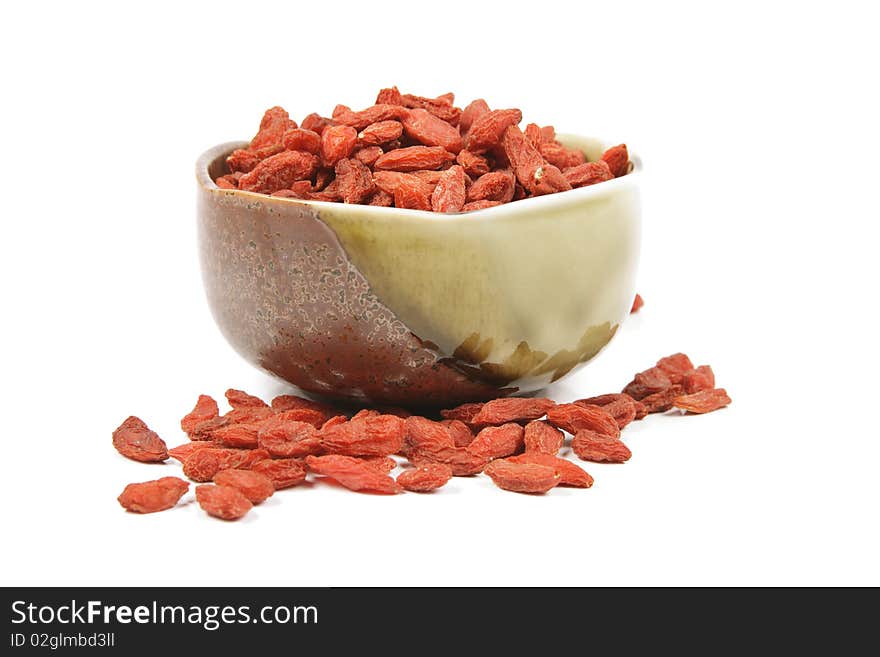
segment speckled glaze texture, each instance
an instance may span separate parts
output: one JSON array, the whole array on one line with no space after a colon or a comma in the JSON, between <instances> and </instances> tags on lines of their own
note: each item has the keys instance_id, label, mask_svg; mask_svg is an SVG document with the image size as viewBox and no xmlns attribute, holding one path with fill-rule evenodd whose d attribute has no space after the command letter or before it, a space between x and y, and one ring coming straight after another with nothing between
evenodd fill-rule
<instances>
[{"instance_id":1,"label":"speckled glaze texture","mask_svg":"<svg viewBox=\"0 0 880 657\"><path fill-rule=\"evenodd\" d=\"M225 172L225 155L241 144L230 142L206 152L198 162L198 234L203 277L210 308L227 341L248 361L307 391L321 395L358 401L417 406L446 405L538 390L592 359L610 340L631 305L639 243L638 172L594 187L518 202L464 215L446 215L394 209L299 201L216 188L212 180ZM601 153L603 143L568 137L592 158Z\"/></svg>"}]
</instances>

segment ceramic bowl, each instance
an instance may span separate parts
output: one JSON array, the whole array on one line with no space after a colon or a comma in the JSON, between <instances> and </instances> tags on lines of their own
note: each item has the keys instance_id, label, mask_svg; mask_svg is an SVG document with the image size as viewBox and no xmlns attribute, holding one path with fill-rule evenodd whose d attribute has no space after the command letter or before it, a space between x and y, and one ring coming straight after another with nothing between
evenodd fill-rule
<instances>
[{"instance_id":1,"label":"ceramic bowl","mask_svg":"<svg viewBox=\"0 0 880 657\"><path fill-rule=\"evenodd\" d=\"M203 154L197 163L199 252L207 298L216 323L233 348L249 362L311 393L354 401L414 406L439 406L536 391L580 368L610 342L632 303L640 240L639 182L641 165L636 157L631 174L601 184L458 215L390 208L304 201L218 188L212 180L226 173L225 157L243 142L221 144ZM599 157L607 144L595 139L562 135L560 141L583 150L590 161Z\"/></svg>"}]
</instances>

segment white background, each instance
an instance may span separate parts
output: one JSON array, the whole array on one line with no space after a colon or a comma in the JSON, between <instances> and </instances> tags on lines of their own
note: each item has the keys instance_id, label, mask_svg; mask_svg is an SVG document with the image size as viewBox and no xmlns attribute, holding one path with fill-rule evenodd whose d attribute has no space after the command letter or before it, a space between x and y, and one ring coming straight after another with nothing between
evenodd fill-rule
<instances>
[{"instance_id":1,"label":"white background","mask_svg":"<svg viewBox=\"0 0 880 657\"><path fill-rule=\"evenodd\" d=\"M4 535L0 579L5 585L430 585L880 584L877 508L880 443L876 413L880 365L877 351L878 129L876 20L862 3L738 3L727 11L705 3L334 3L328 16L314 3L178 3L133 9L128 3L15 3L5 9L0 46L3 71L2 132L2 410ZM735 401L728 410L701 417L654 416L624 433L635 457L625 466L587 465L597 482L591 491L557 489L542 498L504 493L484 478L456 479L438 495L364 496L320 484L281 492L237 525L209 519L193 504L149 517L124 513L115 500L125 483L179 472L177 465L149 466L124 460L110 446L110 433L129 413L141 416L173 445L181 441L177 422L201 391L218 397L231 385L269 398L283 387L237 358L216 331L203 298L194 243L194 161L210 145L252 136L264 108L281 103L296 118L343 103L366 107L380 87L392 84L425 96L455 90L461 104L482 95L495 107L520 106L527 120L625 142L645 161L643 254L638 285L647 302L600 358L547 394L563 400L615 390L662 355L681 350L712 367Z\"/></svg>"}]
</instances>

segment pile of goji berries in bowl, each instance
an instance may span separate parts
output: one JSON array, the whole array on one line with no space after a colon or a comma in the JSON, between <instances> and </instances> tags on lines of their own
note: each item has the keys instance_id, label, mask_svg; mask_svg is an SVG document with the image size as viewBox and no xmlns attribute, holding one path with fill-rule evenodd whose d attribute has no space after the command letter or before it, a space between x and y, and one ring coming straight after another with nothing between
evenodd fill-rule
<instances>
[{"instance_id":1,"label":"pile of goji berries in bowl","mask_svg":"<svg viewBox=\"0 0 880 657\"><path fill-rule=\"evenodd\" d=\"M625 144L609 148L597 160L588 162L583 152L559 142L553 127L529 123L521 130L522 112L518 109L493 109L481 98L463 108L455 107L453 93L430 98L400 93L396 87L380 90L374 105L359 111L338 104L328 118L312 112L298 124L282 107L274 107L265 112L256 135L245 148L237 149L226 158L228 172L215 178L217 187L308 201L337 202L448 213L470 212L524 199L597 184L628 174L632 167Z\"/></svg>"},{"instance_id":2,"label":"pile of goji berries in bowl","mask_svg":"<svg viewBox=\"0 0 880 657\"><path fill-rule=\"evenodd\" d=\"M731 403L725 389L715 387L714 371L707 365L695 367L684 353L661 358L656 365L638 374L622 391L563 403L536 397L506 397L483 403L466 403L428 418L400 409L363 409L349 417L331 405L292 395L277 396L270 403L233 388L225 393L231 410L221 416L216 400L202 394L193 409L179 423L189 440L172 449L138 417L129 417L113 433L113 445L122 456L145 463L165 463L170 457L181 462L184 476L199 484L194 491L197 502L208 515L227 520L236 520L279 490L297 486L308 479L333 481L350 490L373 494L424 493L440 489L454 477L489 477L499 489L522 493L543 494L558 486L591 488L595 479L568 456L592 463L625 463L633 455L620 433L631 423L654 413L670 411L700 414L717 410ZM189 483L174 475L127 485L117 500L130 512L151 513L175 508L189 489ZM389 474L400 468L396 478Z\"/></svg>"}]
</instances>

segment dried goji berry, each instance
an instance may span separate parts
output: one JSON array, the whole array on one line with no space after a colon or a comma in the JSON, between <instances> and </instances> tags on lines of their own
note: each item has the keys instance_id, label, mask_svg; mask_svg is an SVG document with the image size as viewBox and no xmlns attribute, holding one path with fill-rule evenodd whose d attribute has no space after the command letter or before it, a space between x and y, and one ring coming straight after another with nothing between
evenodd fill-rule
<instances>
[{"instance_id":1,"label":"dried goji berry","mask_svg":"<svg viewBox=\"0 0 880 657\"><path fill-rule=\"evenodd\" d=\"M453 475L452 469L449 465L441 463L428 463L414 469L407 470L401 473L397 478L397 483L406 490L416 492L428 492L441 487L446 484Z\"/></svg>"},{"instance_id":2,"label":"dried goji berry","mask_svg":"<svg viewBox=\"0 0 880 657\"><path fill-rule=\"evenodd\" d=\"M432 187L415 176L410 176L406 178L402 178L394 190L393 196L395 207L409 209L430 211L432 209L431 202L433 191Z\"/></svg>"},{"instance_id":3,"label":"dried goji berry","mask_svg":"<svg viewBox=\"0 0 880 657\"><path fill-rule=\"evenodd\" d=\"M371 194L375 187L370 169L358 160L353 159L342 159L337 162L335 168L339 190L344 203L358 204Z\"/></svg>"},{"instance_id":4,"label":"dried goji berry","mask_svg":"<svg viewBox=\"0 0 880 657\"><path fill-rule=\"evenodd\" d=\"M585 157L582 151L568 148L561 144L557 143L539 143L538 149L544 159L549 163L561 170L565 170L585 164Z\"/></svg>"},{"instance_id":5,"label":"dried goji berry","mask_svg":"<svg viewBox=\"0 0 880 657\"><path fill-rule=\"evenodd\" d=\"M554 455L562 448L564 441L564 433L543 420L534 420L526 425L524 431L524 446L526 452L537 452Z\"/></svg>"},{"instance_id":6,"label":"dried goji berry","mask_svg":"<svg viewBox=\"0 0 880 657\"><path fill-rule=\"evenodd\" d=\"M553 425L573 435L582 430L586 429L617 438L621 432L613 416L599 406L583 405L570 403L557 405L547 410L547 420Z\"/></svg>"},{"instance_id":7,"label":"dried goji berry","mask_svg":"<svg viewBox=\"0 0 880 657\"><path fill-rule=\"evenodd\" d=\"M321 158L323 166L328 167L334 167L339 160L349 157L357 144L357 130L351 126L343 125L337 126L330 126L325 129L321 136L322 141L321 148Z\"/></svg>"},{"instance_id":8,"label":"dried goji berry","mask_svg":"<svg viewBox=\"0 0 880 657\"><path fill-rule=\"evenodd\" d=\"M522 112L518 109L501 109L488 111L476 118L468 131L464 144L465 148L473 153L480 154L499 144L502 140L502 136L509 127L518 125L522 118Z\"/></svg>"},{"instance_id":9,"label":"dried goji berry","mask_svg":"<svg viewBox=\"0 0 880 657\"><path fill-rule=\"evenodd\" d=\"M669 388L672 384L672 382L667 374L661 369L655 366L635 375L634 379L621 391L636 400L640 400L649 395Z\"/></svg>"},{"instance_id":10,"label":"dried goji berry","mask_svg":"<svg viewBox=\"0 0 880 657\"><path fill-rule=\"evenodd\" d=\"M188 483L176 477L169 476L150 481L128 484L118 498L120 505L130 512L141 513L150 513L162 511L174 507L189 488Z\"/></svg>"},{"instance_id":11,"label":"dried goji berry","mask_svg":"<svg viewBox=\"0 0 880 657\"><path fill-rule=\"evenodd\" d=\"M408 113L405 108L398 105L380 103L358 112L353 112L349 109L343 106L337 106L343 108L339 111L334 111L334 120L340 124L352 127L357 130L361 130L372 124L384 121L393 120L402 120L406 117Z\"/></svg>"},{"instance_id":12,"label":"dried goji berry","mask_svg":"<svg viewBox=\"0 0 880 657\"><path fill-rule=\"evenodd\" d=\"M201 508L210 515L225 520L235 520L239 519L248 513L253 505L242 492L235 488L228 486L221 486L210 484L205 484L196 487L195 491L197 500Z\"/></svg>"},{"instance_id":13,"label":"dried goji berry","mask_svg":"<svg viewBox=\"0 0 880 657\"><path fill-rule=\"evenodd\" d=\"M213 482L219 486L229 486L237 489L254 505L259 504L272 495L275 489L271 479L260 473L252 470L228 469L218 472L213 478Z\"/></svg>"},{"instance_id":14,"label":"dried goji berry","mask_svg":"<svg viewBox=\"0 0 880 657\"><path fill-rule=\"evenodd\" d=\"M238 468L245 469L249 468L258 461L269 458L270 454L264 449L240 449L232 448L212 447L197 450L191 453L184 462L183 469L184 474L192 480L200 482L210 481L220 470Z\"/></svg>"},{"instance_id":15,"label":"dried goji berry","mask_svg":"<svg viewBox=\"0 0 880 657\"><path fill-rule=\"evenodd\" d=\"M381 189L377 189L369 198L366 203L369 205L383 207L390 207L394 202L394 197L390 194Z\"/></svg>"},{"instance_id":16,"label":"dried goji berry","mask_svg":"<svg viewBox=\"0 0 880 657\"><path fill-rule=\"evenodd\" d=\"M353 419L346 423L320 430L320 443L326 452L351 456L385 456L398 452L403 445L405 430L404 420L393 415L378 415Z\"/></svg>"},{"instance_id":17,"label":"dried goji berry","mask_svg":"<svg viewBox=\"0 0 880 657\"><path fill-rule=\"evenodd\" d=\"M381 89L377 96L375 103L378 104L385 104L402 105L403 101L402 96L397 87L393 86L394 87Z\"/></svg>"},{"instance_id":18,"label":"dried goji berry","mask_svg":"<svg viewBox=\"0 0 880 657\"><path fill-rule=\"evenodd\" d=\"M406 436L405 444L402 451L413 464L419 466L429 463L445 463L451 467L455 476L467 476L481 472L488 462L488 458L473 453L462 447L457 447L451 431L444 425L419 416L413 416L405 420Z\"/></svg>"},{"instance_id":19,"label":"dried goji berry","mask_svg":"<svg viewBox=\"0 0 880 657\"><path fill-rule=\"evenodd\" d=\"M604 463L623 463L631 458L631 452L627 446L617 438L590 430L584 429L575 434L571 444L572 451L583 460Z\"/></svg>"},{"instance_id":20,"label":"dried goji berry","mask_svg":"<svg viewBox=\"0 0 880 657\"><path fill-rule=\"evenodd\" d=\"M237 423L221 427L211 432L211 438L221 446L251 449L258 446L258 435L261 425L260 423Z\"/></svg>"},{"instance_id":21,"label":"dried goji berry","mask_svg":"<svg viewBox=\"0 0 880 657\"><path fill-rule=\"evenodd\" d=\"M304 118L300 127L304 129L313 131L319 135L322 135L324 129L334 123L332 120L323 117L316 113L312 113Z\"/></svg>"},{"instance_id":22,"label":"dried goji berry","mask_svg":"<svg viewBox=\"0 0 880 657\"><path fill-rule=\"evenodd\" d=\"M546 398L507 397L492 400L483 404L481 408L471 419L471 423L476 424L495 425L513 422L534 420L544 416L556 403Z\"/></svg>"},{"instance_id":23,"label":"dried goji berry","mask_svg":"<svg viewBox=\"0 0 880 657\"><path fill-rule=\"evenodd\" d=\"M480 411L484 404L482 403L465 403L451 409L445 409L440 411L441 416L445 419L451 419L459 420L469 425L473 423L473 419Z\"/></svg>"},{"instance_id":24,"label":"dried goji berry","mask_svg":"<svg viewBox=\"0 0 880 657\"><path fill-rule=\"evenodd\" d=\"M396 149L385 153L377 159L374 167L378 170L384 170L404 172L408 172L426 169L438 169L444 164L454 160L454 155L442 147L436 146L412 146Z\"/></svg>"},{"instance_id":25,"label":"dried goji berry","mask_svg":"<svg viewBox=\"0 0 880 657\"><path fill-rule=\"evenodd\" d=\"M312 424L277 416L265 422L259 431L258 438L258 445L273 456L281 458L302 457L314 454L318 454L323 451L318 430Z\"/></svg>"},{"instance_id":26,"label":"dried goji berry","mask_svg":"<svg viewBox=\"0 0 880 657\"><path fill-rule=\"evenodd\" d=\"M621 144L610 148L604 152L601 159L607 163L611 171L616 178L624 175L629 171L629 160L627 148L625 144Z\"/></svg>"},{"instance_id":27,"label":"dried goji berry","mask_svg":"<svg viewBox=\"0 0 880 657\"><path fill-rule=\"evenodd\" d=\"M635 313L639 311L644 305L644 301L640 294L636 294L634 298L630 313Z\"/></svg>"},{"instance_id":28,"label":"dried goji berry","mask_svg":"<svg viewBox=\"0 0 880 657\"><path fill-rule=\"evenodd\" d=\"M112 439L113 445L120 454L130 459L142 462L162 462L168 459L167 444L139 418L131 415L113 432Z\"/></svg>"},{"instance_id":29,"label":"dried goji berry","mask_svg":"<svg viewBox=\"0 0 880 657\"><path fill-rule=\"evenodd\" d=\"M278 413L273 416L276 421L284 422L291 421L304 422L312 425L317 429L321 428L328 419L328 412L314 408L293 408Z\"/></svg>"},{"instance_id":30,"label":"dried goji berry","mask_svg":"<svg viewBox=\"0 0 880 657\"><path fill-rule=\"evenodd\" d=\"M266 111L261 121L258 133L253 138L250 143L248 148L253 151L264 147L276 145L280 143L285 132L290 129L297 128L296 122L290 119L287 111L280 107L276 106L271 108Z\"/></svg>"},{"instance_id":31,"label":"dried goji berry","mask_svg":"<svg viewBox=\"0 0 880 657\"><path fill-rule=\"evenodd\" d=\"M420 416L412 416L405 419L404 424L404 440L401 451L406 454L410 453L413 449L422 448L430 450L456 446L451 430L445 425Z\"/></svg>"},{"instance_id":32,"label":"dried goji berry","mask_svg":"<svg viewBox=\"0 0 880 657\"><path fill-rule=\"evenodd\" d=\"M613 179L614 177L607 165L603 160L596 162L587 162L564 170L563 174L568 182L573 188L577 188L591 185Z\"/></svg>"},{"instance_id":33,"label":"dried goji berry","mask_svg":"<svg viewBox=\"0 0 880 657\"><path fill-rule=\"evenodd\" d=\"M683 380L683 385L687 394L691 394L705 390L711 389L715 387L715 378L714 373L711 367L707 365L702 365L685 373Z\"/></svg>"},{"instance_id":34,"label":"dried goji berry","mask_svg":"<svg viewBox=\"0 0 880 657\"><path fill-rule=\"evenodd\" d=\"M218 428L234 423L227 416L219 416L196 423L189 434L190 441L212 441L211 433Z\"/></svg>"},{"instance_id":35,"label":"dried goji berry","mask_svg":"<svg viewBox=\"0 0 880 657\"><path fill-rule=\"evenodd\" d=\"M282 143L286 150L295 150L308 152L315 155L320 154L322 142L322 136L312 130L300 128L295 128L286 132L283 136Z\"/></svg>"},{"instance_id":36,"label":"dried goji berry","mask_svg":"<svg viewBox=\"0 0 880 657\"><path fill-rule=\"evenodd\" d=\"M218 417L219 413L219 409L216 401L211 397L207 395L199 395L198 399L192 411L182 418L180 422L181 429L188 435L192 434L197 424Z\"/></svg>"},{"instance_id":37,"label":"dried goji berry","mask_svg":"<svg viewBox=\"0 0 880 657\"><path fill-rule=\"evenodd\" d=\"M636 401L624 393L612 393L579 400L572 403L584 406L596 406L600 407L608 413L613 416L619 428L622 429L635 419L637 412Z\"/></svg>"},{"instance_id":38,"label":"dried goji berry","mask_svg":"<svg viewBox=\"0 0 880 657\"><path fill-rule=\"evenodd\" d=\"M400 119L405 132L409 138L419 143L429 146L439 146L452 153L458 153L462 147L462 140L458 130L447 122L438 118L425 109L417 108L409 111Z\"/></svg>"},{"instance_id":39,"label":"dried goji berry","mask_svg":"<svg viewBox=\"0 0 880 657\"><path fill-rule=\"evenodd\" d=\"M239 188L246 191L269 193L289 187L296 181L310 178L317 169L318 161L314 155L301 151L283 151L260 162L253 170L242 177L239 182Z\"/></svg>"},{"instance_id":40,"label":"dried goji berry","mask_svg":"<svg viewBox=\"0 0 880 657\"><path fill-rule=\"evenodd\" d=\"M362 461L371 467L382 473L387 474L389 473L397 467L397 462L389 456L376 456L372 457L360 457Z\"/></svg>"},{"instance_id":41,"label":"dried goji berry","mask_svg":"<svg viewBox=\"0 0 880 657\"><path fill-rule=\"evenodd\" d=\"M268 404L258 397L249 394L241 390L230 388L223 394L232 409L266 408Z\"/></svg>"},{"instance_id":42,"label":"dried goji berry","mask_svg":"<svg viewBox=\"0 0 880 657\"><path fill-rule=\"evenodd\" d=\"M502 459L493 461L486 467L485 472L492 479L496 486L505 490L524 493L545 493L560 483L562 476L552 467L531 463L517 463Z\"/></svg>"},{"instance_id":43,"label":"dried goji berry","mask_svg":"<svg viewBox=\"0 0 880 657\"><path fill-rule=\"evenodd\" d=\"M305 481L306 477L306 468L302 460L290 458L285 459L267 459L259 461L252 466L251 469L267 477L271 480L275 490L279 490L297 485Z\"/></svg>"},{"instance_id":44,"label":"dried goji berry","mask_svg":"<svg viewBox=\"0 0 880 657\"><path fill-rule=\"evenodd\" d=\"M369 125L362 129L358 136L360 143L367 146L379 146L398 139L403 134L403 126L399 121L393 120L381 121Z\"/></svg>"},{"instance_id":45,"label":"dried goji berry","mask_svg":"<svg viewBox=\"0 0 880 657\"><path fill-rule=\"evenodd\" d=\"M503 149L509 160L517 179L527 191L535 195L553 193L571 188L570 184L556 167L545 162L539 151L530 144L518 126L510 125L504 132L501 139Z\"/></svg>"},{"instance_id":46,"label":"dried goji berry","mask_svg":"<svg viewBox=\"0 0 880 657\"><path fill-rule=\"evenodd\" d=\"M454 126L459 125L462 109L453 106L450 100L451 95L442 95L435 98L428 98L404 93L401 97L401 101L404 106L408 108L421 108L426 110L440 119Z\"/></svg>"},{"instance_id":47,"label":"dried goji berry","mask_svg":"<svg viewBox=\"0 0 880 657\"><path fill-rule=\"evenodd\" d=\"M583 488L590 488L594 482L593 477L577 465L567 460L554 455L540 452L528 451L520 455L508 457L505 461L515 463L531 463L553 468L560 477L559 485Z\"/></svg>"},{"instance_id":48,"label":"dried goji berry","mask_svg":"<svg viewBox=\"0 0 880 657\"><path fill-rule=\"evenodd\" d=\"M215 181L216 187L223 189L238 189L238 184L236 180L231 176L226 176L218 177Z\"/></svg>"},{"instance_id":49,"label":"dried goji berry","mask_svg":"<svg viewBox=\"0 0 880 657\"><path fill-rule=\"evenodd\" d=\"M352 157L368 167L374 166L375 162L384 152L382 148L377 146L370 146L358 148L352 153Z\"/></svg>"},{"instance_id":50,"label":"dried goji berry","mask_svg":"<svg viewBox=\"0 0 880 657\"><path fill-rule=\"evenodd\" d=\"M677 353L672 355L662 358L656 362L656 367L664 372L673 384L679 384L683 382L685 374L695 368L689 357L682 353Z\"/></svg>"},{"instance_id":51,"label":"dried goji berry","mask_svg":"<svg viewBox=\"0 0 880 657\"><path fill-rule=\"evenodd\" d=\"M449 213L458 213L464 204L466 195L466 176L462 166L454 165L441 174L431 197L431 207L434 212Z\"/></svg>"},{"instance_id":52,"label":"dried goji berry","mask_svg":"<svg viewBox=\"0 0 880 657\"><path fill-rule=\"evenodd\" d=\"M684 410L690 413L699 414L710 412L720 409L730 404L731 400L724 388L715 388L677 397L673 403L674 407Z\"/></svg>"},{"instance_id":53,"label":"dried goji berry","mask_svg":"<svg viewBox=\"0 0 880 657\"><path fill-rule=\"evenodd\" d=\"M540 127L534 123L529 123L523 131L526 138L536 149L540 150L543 141Z\"/></svg>"},{"instance_id":54,"label":"dried goji berry","mask_svg":"<svg viewBox=\"0 0 880 657\"><path fill-rule=\"evenodd\" d=\"M508 170L500 170L487 173L477 179L467 191L467 202L482 200L492 200L506 203L512 200L514 192L515 178L512 172Z\"/></svg>"},{"instance_id":55,"label":"dried goji berry","mask_svg":"<svg viewBox=\"0 0 880 657\"><path fill-rule=\"evenodd\" d=\"M389 476L380 472L375 468L354 457L333 454L321 456L310 456L306 457L306 463L310 471L316 474L330 477L346 488L356 491L390 494L402 493L402 488Z\"/></svg>"},{"instance_id":56,"label":"dried goji berry","mask_svg":"<svg viewBox=\"0 0 880 657\"><path fill-rule=\"evenodd\" d=\"M211 440L201 440L199 441L192 441L175 447L168 450L168 455L182 463L188 458L191 453L199 449L219 446Z\"/></svg>"},{"instance_id":57,"label":"dried goji berry","mask_svg":"<svg viewBox=\"0 0 880 657\"><path fill-rule=\"evenodd\" d=\"M473 153L463 148L456 157L456 162L461 165L465 172L469 177L476 178L488 173L491 169L489 162L485 157Z\"/></svg>"},{"instance_id":58,"label":"dried goji berry","mask_svg":"<svg viewBox=\"0 0 880 657\"><path fill-rule=\"evenodd\" d=\"M484 99L476 99L466 106L462 112L459 123L459 129L462 136L466 136L474 121L490 111L490 108Z\"/></svg>"},{"instance_id":59,"label":"dried goji berry","mask_svg":"<svg viewBox=\"0 0 880 657\"><path fill-rule=\"evenodd\" d=\"M275 397L271 401L271 407L274 411L279 412L300 409L306 409L321 412L327 420L337 414L334 407L325 403L312 400L295 395L280 395Z\"/></svg>"},{"instance_id":60,"label":"dried goji berry","mask_svg":"<svg viewBox=\"0 0 880 657\"><path fill-rule=\"evenodd\" d=\"M508 423L500 426L492 426L482 429L466 448L471 453L479 457L491 459L502 458L522 451L524 447L524 432L523 427L515 423Z\"/></svg>"},{"instance_id":61,"label":"dried goji berry","mask_svg":"<svg viewBox=\"0 0 880 657\"><path fill-rule=\"evenodd\" d=\"M648 413L655 413L668 411L672 408L674 399L685 393L684 386L677 384L673 384L669 387L646 396L642 398L641 402Z\"/></svg>"},{"instance_id":62,"label":"dried goji berry","mask_svg":"<svg viewBox=\"0 0 880 657\"><path fill-rule=\"evenodd\" d=\"M474 435L470 428L464 423L459 420L443 420L441 423L447 428L453 439L455 447L466 447L473 441Z\"/></svg>"}]
</instances>

